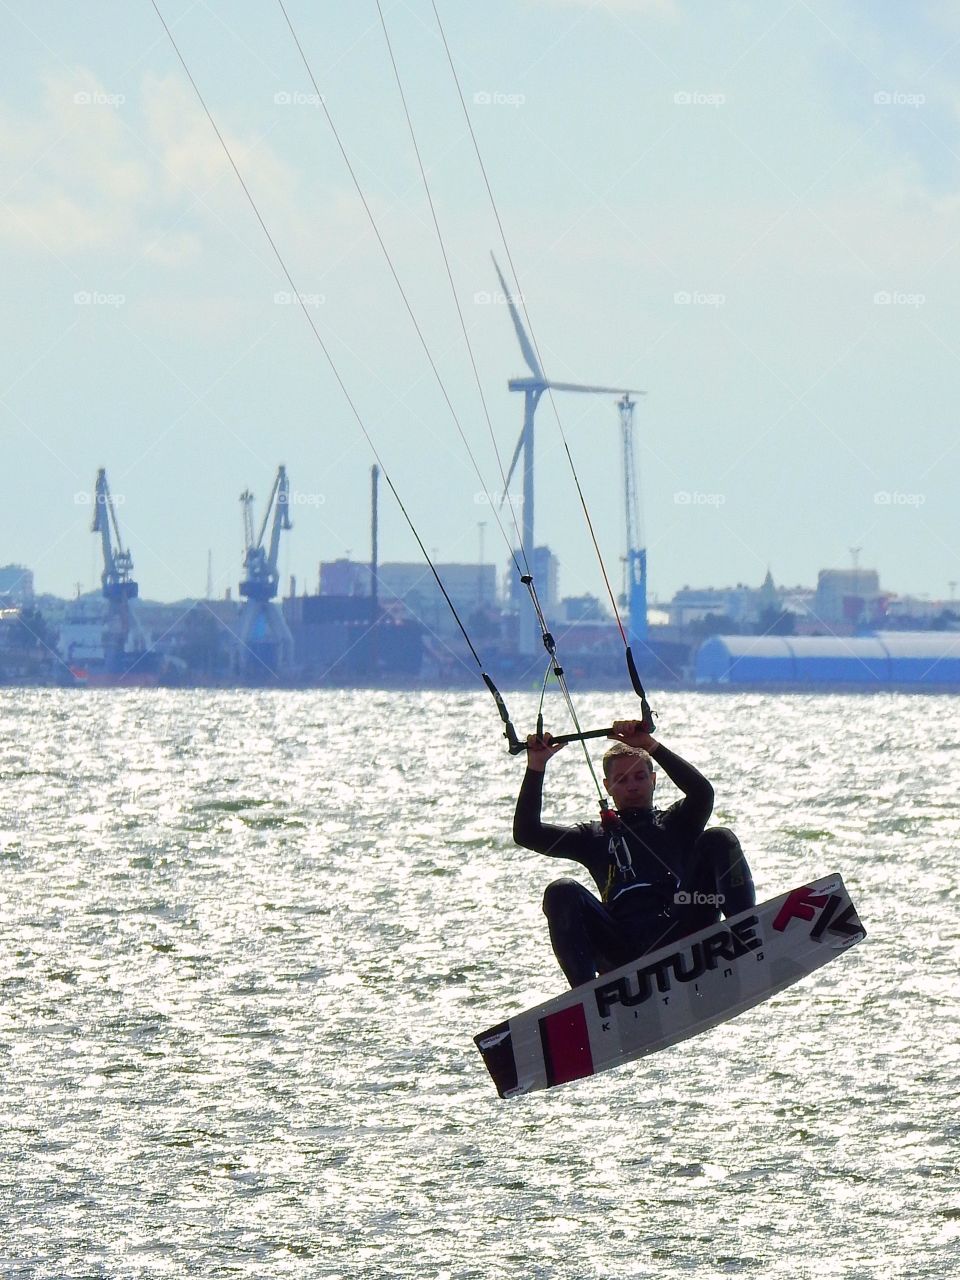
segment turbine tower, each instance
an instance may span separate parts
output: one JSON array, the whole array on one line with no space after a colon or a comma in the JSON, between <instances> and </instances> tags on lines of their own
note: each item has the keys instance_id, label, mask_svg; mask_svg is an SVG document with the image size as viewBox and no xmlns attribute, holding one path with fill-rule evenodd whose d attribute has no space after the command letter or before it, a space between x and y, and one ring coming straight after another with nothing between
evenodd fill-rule
<instances>
[{"instance_id":1,"label":"turbine tower","mask_svg":"<svg viewBox=\"0 0 960 1280\"><path fill-rule=\"evenodd\" d=\"M569 383L550 380L544 374L498 264L491 254L516 333L523 357L533 376L509 379L508 390L524 393L524 409L523 426L515 449L506 480L507 491L521 453L523 451L523 477L522 545L528 561L532 567L534 548L534 417L539 400L546 390L609 395L641 395L645 392L623 388Z\"/></svg>"}]
</instances>

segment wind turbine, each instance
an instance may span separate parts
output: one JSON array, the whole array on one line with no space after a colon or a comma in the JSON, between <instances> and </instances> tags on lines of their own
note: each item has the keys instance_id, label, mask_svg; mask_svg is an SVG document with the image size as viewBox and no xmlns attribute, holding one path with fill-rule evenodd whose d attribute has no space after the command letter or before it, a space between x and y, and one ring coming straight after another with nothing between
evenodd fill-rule
<instances>
[{"instance_id":1,"label":"wind turbine","mask_svg":"<svg viewBox=\"0 0 960 1280\"><path fill-rule=\"evenodd\" d=\"M523 357L533 376L509 379L508 390L524 393L524 413L523 426L514 452L506 479L504 501L521 452L523 452L523 476L522 545L528 562L532 564L534 549L534 422L536 408L543 393L549 389L560 391L621 396L644 395L643 391L555 381L546 378L495 257L490 253L511 316Z\"/></svg>"}]
</instances>

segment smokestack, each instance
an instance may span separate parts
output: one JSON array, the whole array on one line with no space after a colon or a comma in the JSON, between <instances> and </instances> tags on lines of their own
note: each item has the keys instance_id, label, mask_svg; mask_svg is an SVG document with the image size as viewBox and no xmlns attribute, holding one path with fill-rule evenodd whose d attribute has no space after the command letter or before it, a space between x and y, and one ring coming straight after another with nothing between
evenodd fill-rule
<instances>
[{"instance_id":1,"label":"smokestack","mask_svg":"<svg viewBox=\"0 0 960 1280\"><path fill-rule=\"evenodd\" d=\"M372 620L376 620L378 604L378 492L379 468L375 463L371 469L371 552L370 571L371 585L370 589L372 616Z\"/></svg>"}]
</instances>

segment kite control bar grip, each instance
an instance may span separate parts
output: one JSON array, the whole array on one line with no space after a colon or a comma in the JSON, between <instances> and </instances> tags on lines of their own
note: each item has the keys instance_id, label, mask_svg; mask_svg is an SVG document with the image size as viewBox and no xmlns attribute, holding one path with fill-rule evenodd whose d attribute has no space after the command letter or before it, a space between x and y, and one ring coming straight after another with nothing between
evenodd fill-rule
<instances>
[{"instance_id":1,"label":"kite control bar grip","mask_svg":"<svg viewBox=\"0 0 960 1280\"><path fill-rule=\"evenodd\" d=\"M583 742L590 737L608 737L611 732L606 728L590 728L581 733L557 733L557 736L550 739L550 746L560 745L564 742ZM509 755L520 755L522 751L526 751L526 742L510 742L509 747Z\"/></svg>"},{"instance_id":2,"label":"kite control bar grip","mask_svg":"<svg viewBox=\"0 0 960 1280\"><path fill-rule=\"evenodd\" d=\"M486 673L482 673L482 679L495 700L504 729L504 736L508 742L509 753L514 756L526 753L527 744L519 738L513 725L504 701L494 682ZM655 725L654 717L647 700L629 648L627 648L627 662L634 688L641 700L642 717L639 722L642 733L653 733ZM565 744L571 742L610 737L611 728L602 728L552 737L551 742L558 744ZM542 732L542 715L538 715L537 727L538 737Z\"/></svg>"},{"instance_id":3,"label":"kite control bar grip","mask_svg":"<svg viewBox=\"0 0 960 1280\"><path fill-rule=\"evenodd\" d=\"M605 728L583 731L579 733L574 733L551 736L551 745L556 745L601 738L610 738L611 728ZM526 752L528 745L524 742L515 741L510 744L509 750L511 755L516 755ZM644 724L643 732L650 732Z\"/></svg>"}]
</instances>

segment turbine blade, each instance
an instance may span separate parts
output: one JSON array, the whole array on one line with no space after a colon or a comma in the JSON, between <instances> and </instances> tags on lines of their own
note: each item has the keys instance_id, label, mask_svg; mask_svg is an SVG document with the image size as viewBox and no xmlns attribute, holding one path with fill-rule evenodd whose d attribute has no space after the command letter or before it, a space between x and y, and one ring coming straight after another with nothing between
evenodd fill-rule
<instances>
[{"instance_id":1,"label":"turbine blade","mask_svg":"<svg viewBox=\"0 0 960 1280\"><path fill-rule=\"evenodd\" d=\"M604 394L610 394L618 396L629 395L646 395L645 391L631 390L621 387L600 386L568 383L564 382L546 381L545 386L552 389L561 391Z\"/></svg>"},{"instance_id":2,"label":"turbine blade","mask_svg":"<svg viewBox=\"0 0 960 1280\"><path fill-rule=\"evenodd\" d=\"M525 441L525 428L521 430L506 476L504 493L501 497L500 504L501 508L505 501L513 475Z\"/></svg>"},{"instance_id":3,"label":"turbine blade","mask_svg":"<svg viewBox=\"0 0 960 1280\"><path fill-rule=\"evenodd\" d=\"M491 251L491 255L514 326L522 353L528 366L535 377L542 380L544 376L532 346L524 328L518 311L512 299L503 275L495 258Z\"/></svg>"}]
</instances>

